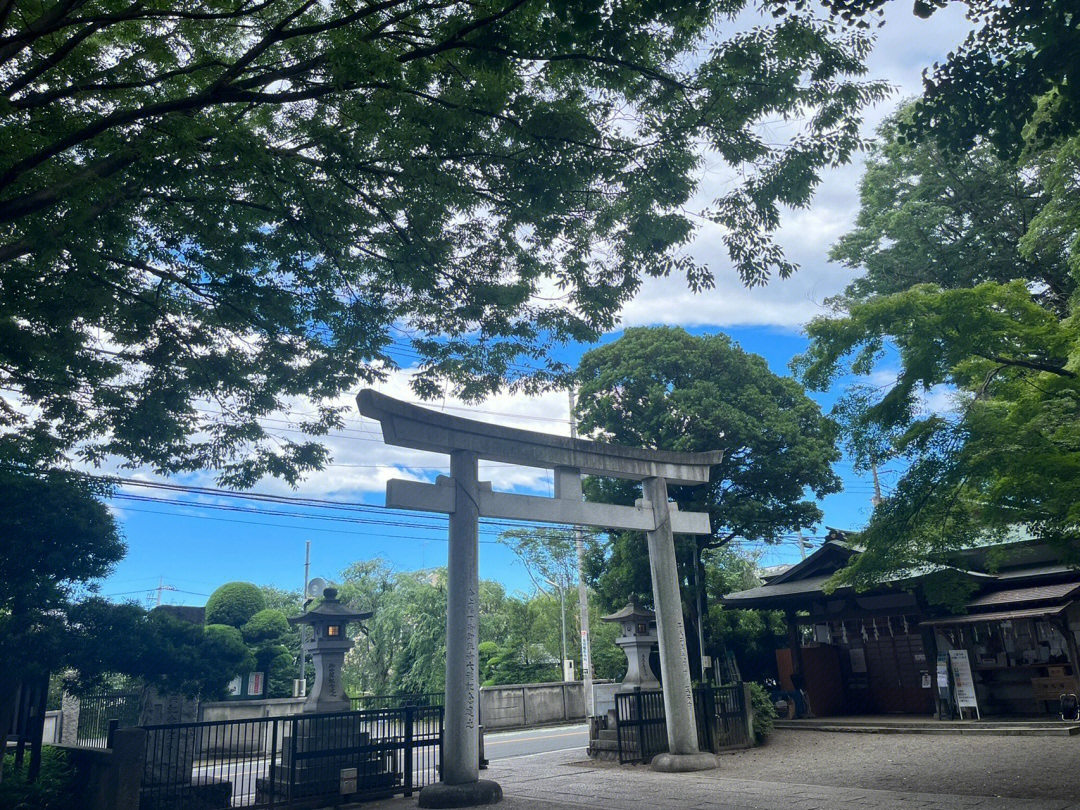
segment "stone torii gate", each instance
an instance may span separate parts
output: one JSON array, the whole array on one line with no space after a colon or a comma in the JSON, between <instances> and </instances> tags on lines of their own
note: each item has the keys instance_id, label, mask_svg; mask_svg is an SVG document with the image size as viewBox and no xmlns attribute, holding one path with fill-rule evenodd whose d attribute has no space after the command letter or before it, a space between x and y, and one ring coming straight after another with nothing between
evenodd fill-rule
<instances>
[{"instance_id":1,"label":"stone torii gate","mask_svg":"<svg viewBox=\"0 0 1080 810\"><path fill-rule=\"evenodd\" d=\"M498 426L413 405L367 389L356 397L361 414L379 421L387 444L451 455L451 476L439 476L435 484L394 479L387 482L387 507L449 514L446 691L441 782L422 789L418 800L421 807L463 807L500 801L501 789L495 782L478 779L478 517L557 523L646 532L656 613L669 752L654 758L653 768L672 772L717 768L716 756L699 751L681 600L673 541L674 533L709 534L708 514L680 512L668 499L667 483L692 486L707 483L710 467L721 462L723 452L683 453L640 449ZM554 498L494 492L490 483L477 480L479 459L554 470ZM582 502L582 474L642 481L644 498L634 506Z\"/></svg>"}]
</instances>

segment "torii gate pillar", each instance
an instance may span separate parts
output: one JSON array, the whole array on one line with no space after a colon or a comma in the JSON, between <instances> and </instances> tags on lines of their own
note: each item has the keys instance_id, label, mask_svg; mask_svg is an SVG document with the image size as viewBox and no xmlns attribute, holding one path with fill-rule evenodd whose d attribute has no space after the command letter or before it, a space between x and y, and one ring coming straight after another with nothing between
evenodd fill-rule
<instances>
[{"instance_id":1,"label":"torii gate pillar","mask_svg":"<svg viewBox=\"0 0 1080 810\"><path fill-rule=\"evenodd\" d=\"M429 410L367 390L358 395L360 413L379 420L386 443L451 455L451 476L431 484L393 479L387 483L387 506L449 514L446 686L441 782L423 788L419 796L420 807L465 807L498 802L503 795L498 783L479 779L478 736L478 518L487 517L643 531L647 533L658 629L669 752L653 758L654 770L692 771L718 767L717 757L699 750L673 539L673 533L709 534L708 514L680 512L667 501L667 482L693 486L707 482L710 466L720 463L722 452L682 453L640 449L508 428ZM489 483L478 481L478 458L555 470L555 498L493 492ZM581 474L642 480L644 500L635 507L581 502Z\"/></svg>"},{"instance_id":2,"label":"torii gate pillar","mask_svg":"<svg viewBox=\"0 0 1080 810\"><path fill-rule=\"evenodd\" d=\"M648 549L658 636L666 725L669 747L668 752L655 755L650 766L655 770L669 772L708 770L719 766L715 754L699 751L693 692L687 650L683 614L666 480L657 476L643 480L643 494L653 509L656 528L647 533Z\"/></svg>"}]
</instances>

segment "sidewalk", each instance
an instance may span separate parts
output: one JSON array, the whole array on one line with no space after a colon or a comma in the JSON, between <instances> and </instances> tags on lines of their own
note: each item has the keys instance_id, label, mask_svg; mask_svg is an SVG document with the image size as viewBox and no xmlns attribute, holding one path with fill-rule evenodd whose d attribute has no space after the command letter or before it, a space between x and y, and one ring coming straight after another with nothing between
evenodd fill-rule
<instances>
[{"instance_id":1,"label":"sidewalk","mask_svg":"<svg viewBox=\"0 0 1080 810\"><path fill-rule=\"evenodd\" d=\"M1033 799L935 793L925 793L754 780L725 776L727 768L696 774L658 774L646 768L590 763L582 750L572 750L497 761L482 776L498 781L503 788L505 799L498 807L504 810L568 810L572 808L596 808L600 810L698 810L837 810L872 808L883 810L1014 810L1080 810L1080 802L1069 799ZM415 797L361 805L368 810L405 810L417 806Z\"/></svg>"}]
</instances>

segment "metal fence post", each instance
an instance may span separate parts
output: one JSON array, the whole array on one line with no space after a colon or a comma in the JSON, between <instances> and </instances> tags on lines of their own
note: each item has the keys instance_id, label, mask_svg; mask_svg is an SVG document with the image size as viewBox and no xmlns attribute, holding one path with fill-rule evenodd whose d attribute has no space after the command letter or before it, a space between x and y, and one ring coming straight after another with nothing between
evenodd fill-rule
<instances>
[{"instance_id":1,"label":"metal fence post","mask_svg":"<svg viewBox=\"0 0 1080 810\"><path fill-rule=\"evenodd\" d=\"M636 755L639 759L644 756L645 740L644 707L644 700L642 692L640 690L634 693L636 698L635 703L636 713L635 715L637 736L637 748Z\"/></svg>"},{"instance_id":2,"label":"metal fence post","mask_svg":"<svg viewBox=\"0 0 1080 810\"><path fill-rule=\"evenodd\" d=\"M290 719L290 738L289 751L290 749L289 764L288 801L291 806L295 793L296 760L297 719L295 716Z\"/></svg>"},{"instance_id":3,"label":"metal fence post","mask_svg":"<svg viewBox=\"0 0 1080 810\"><path fill-rule=\"evenodd\" d=\"M406 706L404 710L404 720L405 724L404 735L404 793L405 797L412 797L414 776L413 772L414 742L414 710L412 706Z\"/></svg>"},{"instance_id":4,"label":"metal fence post","mask_svg":"<svg viewBox=\"0 0 1080 810\"><path fill-rule=\"evenodd\" d=\"M270 755L268 773L268 785L269 783L268 797L269 807L273 809L276 798L276 763L278 742L278 719L274 717L271 727L271 738Z\"/></svg>"},{"instance_id":5,"label":"metal fence post","mask_svg":"<svg viewBox=\"0 0 1080 810\"><path fill-rule=\"evenodd\" d=\"M109 719L108 722L105 748L110 749L113 747L114 734L119 726L119 719Z\"/></svg>"}]
</instances>

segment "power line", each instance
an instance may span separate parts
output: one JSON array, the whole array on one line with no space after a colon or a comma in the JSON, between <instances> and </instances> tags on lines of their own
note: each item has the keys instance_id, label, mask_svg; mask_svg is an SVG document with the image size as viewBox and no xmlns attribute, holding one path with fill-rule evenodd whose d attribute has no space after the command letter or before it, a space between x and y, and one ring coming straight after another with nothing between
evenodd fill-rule
<instances>
[{"instance_id":1,"label":"power line","mask_svg":"<svg viewBox=\"0 0 1080 810\"><path fill-rule=\"evenodd\" d=\"M216 517L205 515L178 513L136 508L126 508L127 511L167 516L260 526L267 528L293 529L308 532L314 531L318 532L342 534L371 539L372 535L366 533L346 530L263 522L231 518ZM397 539L405 539L422 540L426 542L437 541L448 542L447 538L419 538L413 535L401 535L381 534L380 537L387 537ZM477 540L485 544L502 544L498 540Z\"/></svg>"}]
</instances>

